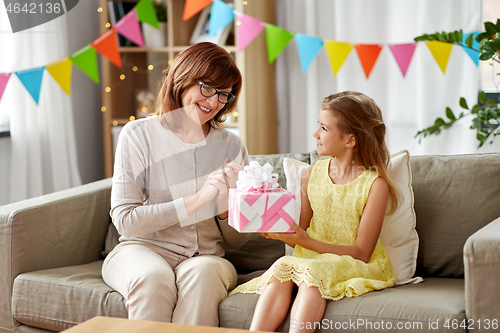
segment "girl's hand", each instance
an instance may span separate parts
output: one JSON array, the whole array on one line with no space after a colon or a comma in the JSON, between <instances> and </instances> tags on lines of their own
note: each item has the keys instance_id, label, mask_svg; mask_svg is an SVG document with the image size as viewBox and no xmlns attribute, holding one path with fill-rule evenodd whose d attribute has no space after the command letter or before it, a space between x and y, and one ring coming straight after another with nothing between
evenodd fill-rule
<instances>
[{"instance_id":1,"label":"girl's hand","mask_svg":"<svg viewBox=\"0 0 500 333\"><path fill-rule=\"evenodd\" d=\"M294 223L291 223L290 226L295 233L261 233L262 236L269 239L277 239L282 241L288 245L292 247L299 245L304 247L310 239L309 234L304 230Z\"/></svg>"}]
</instances>

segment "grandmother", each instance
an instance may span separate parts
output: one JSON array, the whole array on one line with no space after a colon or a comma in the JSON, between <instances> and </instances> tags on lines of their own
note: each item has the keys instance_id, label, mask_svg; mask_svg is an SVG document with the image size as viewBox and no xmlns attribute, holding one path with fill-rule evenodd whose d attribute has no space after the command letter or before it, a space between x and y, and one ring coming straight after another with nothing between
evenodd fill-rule
<instances>
[{"instance_id":1,"label":"grandmother","mask_svg":"<svg viewBox=\"0 0 500 333\"><path fill-rule=\"evenodd\" d=\"M111 218L121 236L120 242L106 257L102 270L104 281L124 296L130 319L148 320L200 325L218 326L218 305L227 295L228 290L234 288L237 278L235 268L225 259L221 241L232 247L241 247L248 239L248 235L238 233L227 224L228 189L235 186L237 174L248 161L247 149L239 137L222 128L224 119L235 107L242 84L241 74L228 52L213 43L198 43L179 53L166 73L159 92L156 111L153 116L127 123L120 134L116 152L111 199Z\"/></svg>"}]
</instances>

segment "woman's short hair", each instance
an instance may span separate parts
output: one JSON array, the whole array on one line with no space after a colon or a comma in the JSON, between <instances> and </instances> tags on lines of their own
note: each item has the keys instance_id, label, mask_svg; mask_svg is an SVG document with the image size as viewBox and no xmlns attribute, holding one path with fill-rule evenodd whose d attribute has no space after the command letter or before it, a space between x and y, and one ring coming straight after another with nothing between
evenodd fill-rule
<instances>
[{"instance_id":1,"label":"woman's short hair","mask_svg":"<svg viewBox=\"0 0 500 333\"><path fill-rule=\"evenodd\" d=\"M232 101L228 103L218 112L216 116L209 121L209 125L215 128L220 127L225 120L227 114L231 112L235 107L242 87L242 79L241 74L234 60L226 50L216 44L208 42L201 42L193 45L179 53L175 58L172 64L164 73L166 75L161 84L157 101L157 108L155 114L160 115L165 114L168 120L168 113L183 107L182 102L182 96L185 90L194 84L198 84L197 80L220 89L231 87L231 93L236 96Z\"/></svg>"}]
</instances>

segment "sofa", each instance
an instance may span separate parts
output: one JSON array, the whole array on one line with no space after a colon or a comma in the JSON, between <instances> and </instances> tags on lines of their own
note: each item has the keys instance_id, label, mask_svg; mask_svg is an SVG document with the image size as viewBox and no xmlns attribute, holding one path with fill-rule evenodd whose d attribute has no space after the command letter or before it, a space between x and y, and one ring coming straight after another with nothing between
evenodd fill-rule
<instances>
[{"instance_id":1,"label":"sofa","mask_svg":"<svg viewBox=\"0 0 500 333\"><path fill-rule=\"evenodd\" d=\"M423 282L405 284L357 297L328 302L323 320L316 327L318 332L337 330L344 332L377 332L393 330L405 332L498 332L500 313L500 153L444 156L412 156L410 160L416 227L419 241L415 276L423 277ZM128 317L123 297L104 283L101 276L103 257L116 241L109 215L111 179L104 180L0 207L0 332L38 332L61 331L96 316ZM240 283L259 275L286 251L283 243L253 234L250 239L241 249L226 248L226 256L237 269ZM236 294L225 299L219 306L220 326L248 329L258 295ZM269 161L279 174L279 183L284 188L287 182L283 169L284 158L290 158L313 164L318 158L315 152L295 154L255 155L250 158L263 164ZM292 323L287 319L278 330L287 331Z\"/></svg>"}]
</instances>

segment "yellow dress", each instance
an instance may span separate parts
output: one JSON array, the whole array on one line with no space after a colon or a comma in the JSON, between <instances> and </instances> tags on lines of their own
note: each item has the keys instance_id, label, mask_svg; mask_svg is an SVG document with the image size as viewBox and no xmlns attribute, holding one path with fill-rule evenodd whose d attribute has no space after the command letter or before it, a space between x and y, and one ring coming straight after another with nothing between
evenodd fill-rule
<instances>
[{"instance_id":1,"label":"yellow dress","mask_svg":"<svg viewBox=\"0 0 500 333\"><path fill-rule=\"evenodd\" d=\"M311 287L317 287L323 298L335 301L344 297L355 297L374 290L378 290L393 286L395 278L388 254L379 239L368 263L355 259L348 255L341 256L329 253L322 254L296 245L293 255L281 257L261 276L237 287L230 293L254 293L261 294L265 286L272 276L283 282L292 280L297 286L304 282ZM311 174L308 186L308 196L313 213L310 225L307 231L312 238L333 244L346 245L353 245L356 239L360 219L367 200L370 189L374 180L378 177L377 172L370 170L366 170L353 181L344 185L337 185L332 182L329 176L329 165L330 159L317 161Z\"/></svg>"}]
</instances>

